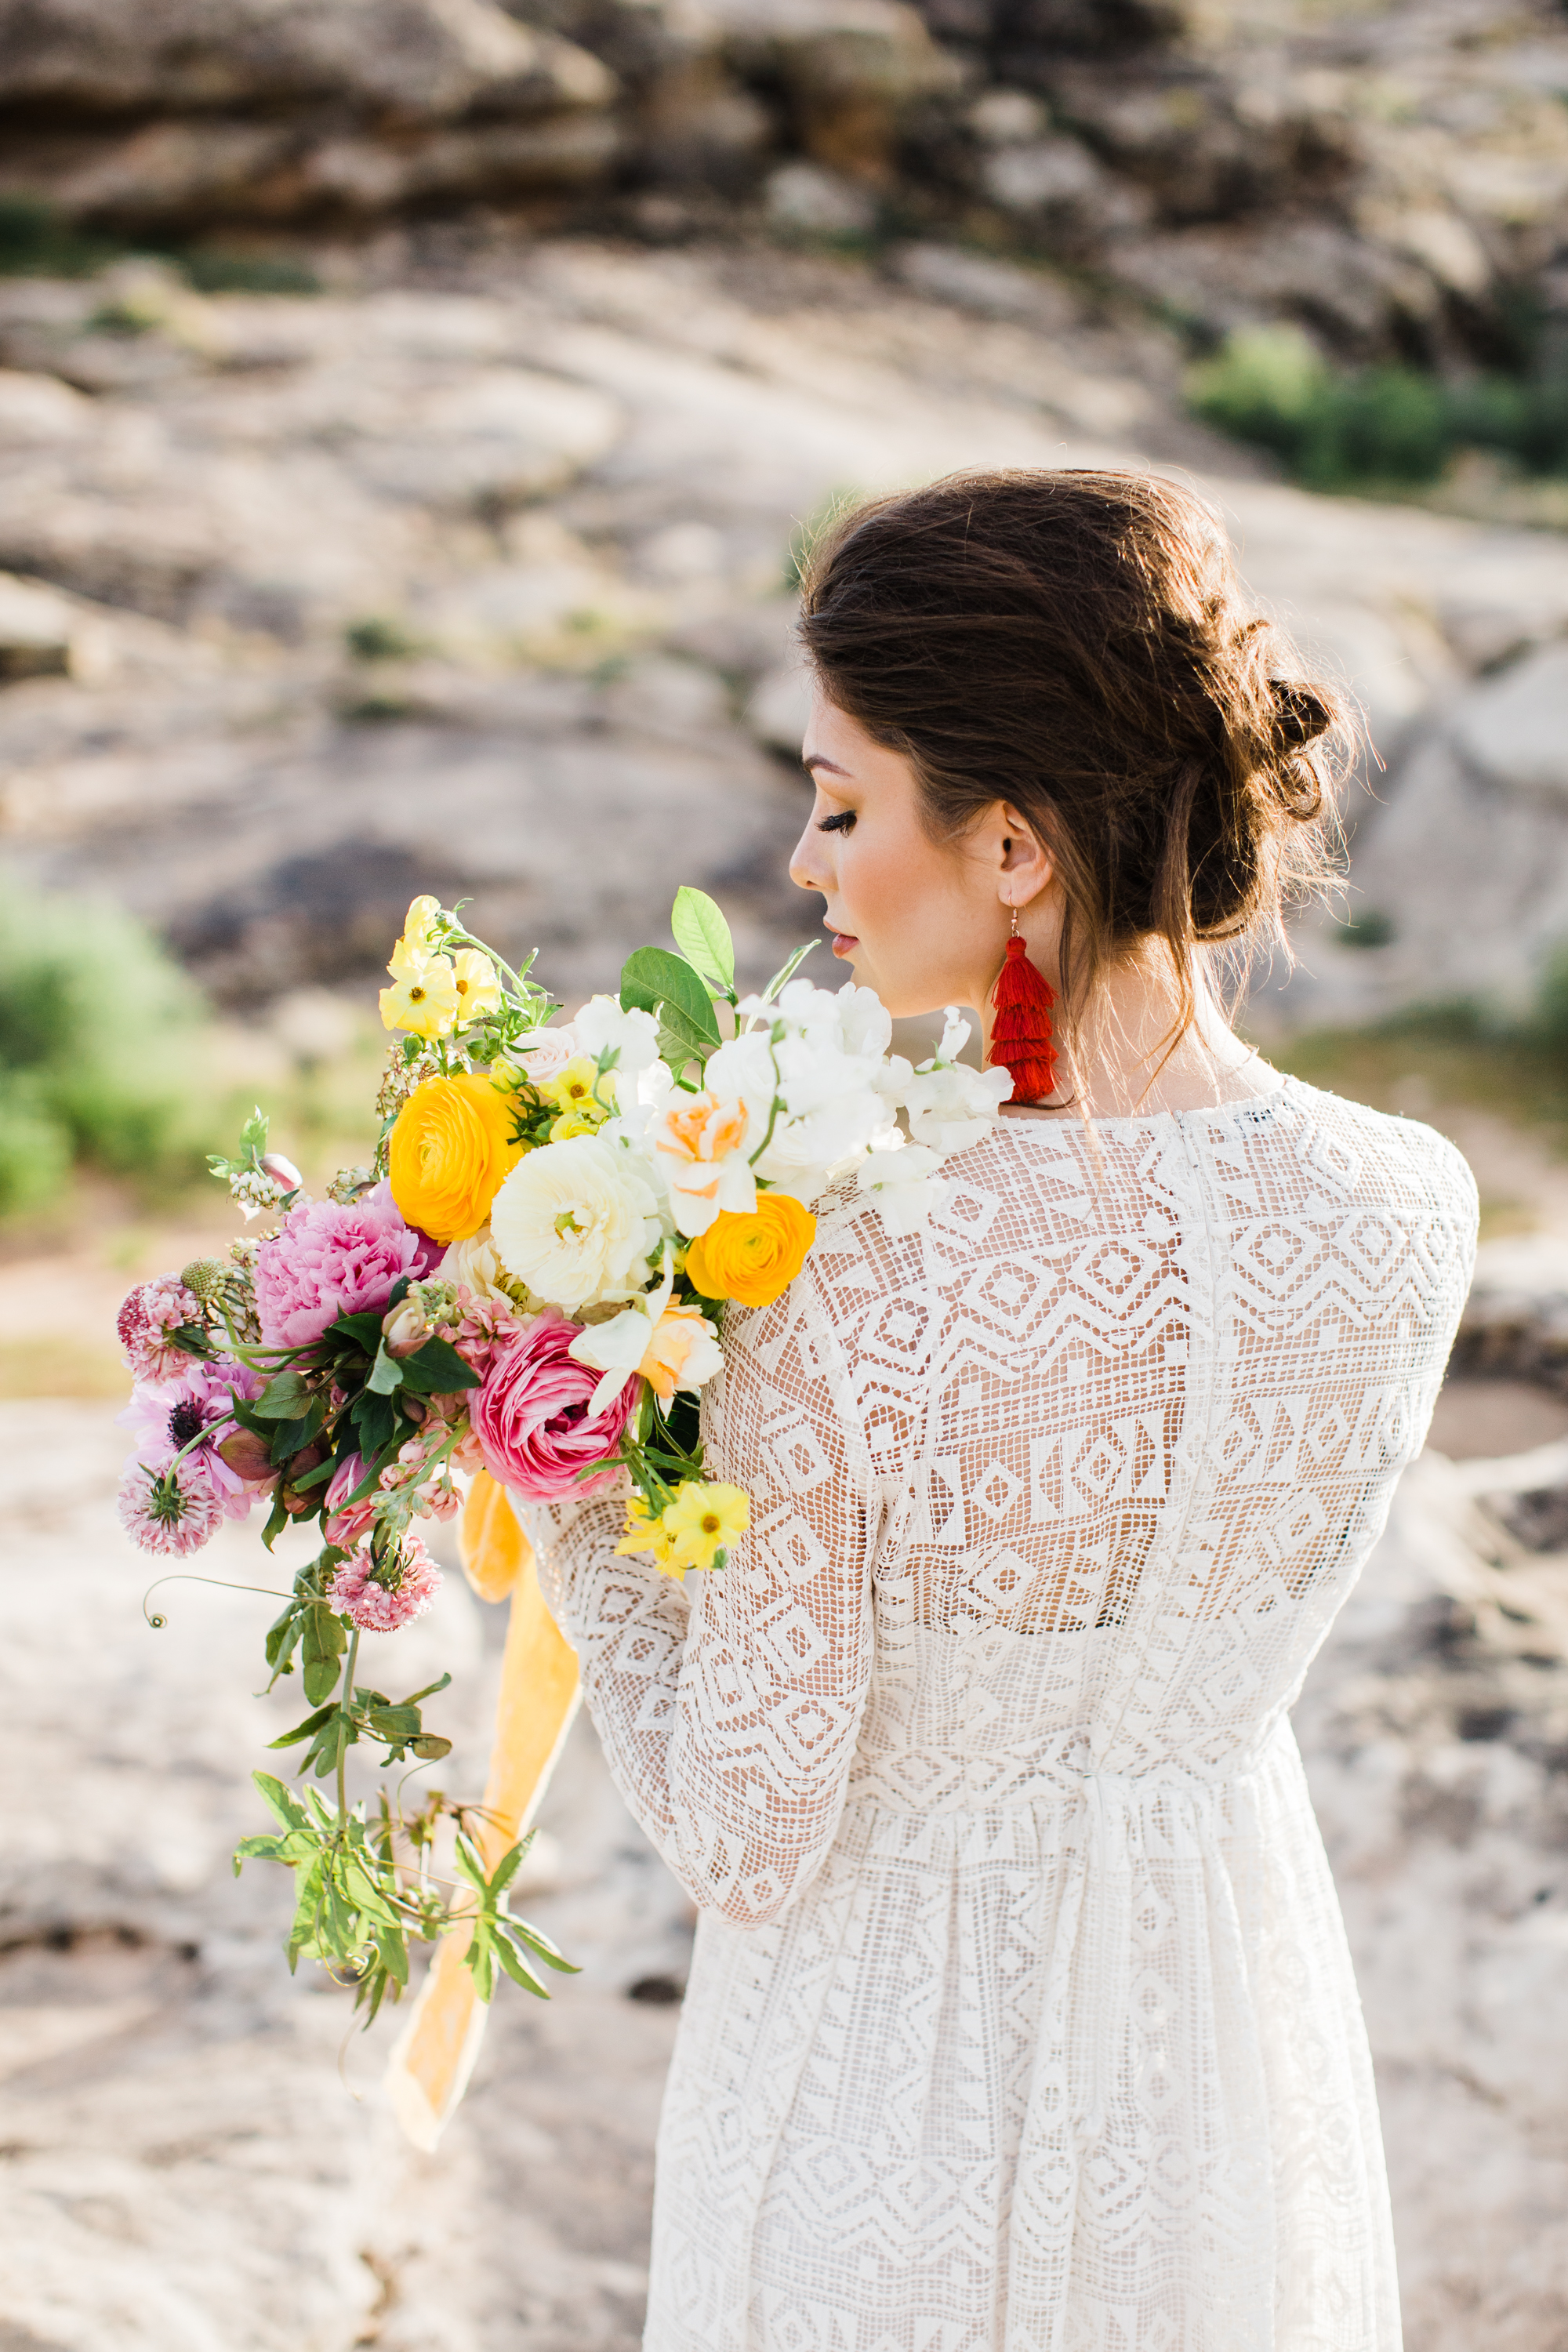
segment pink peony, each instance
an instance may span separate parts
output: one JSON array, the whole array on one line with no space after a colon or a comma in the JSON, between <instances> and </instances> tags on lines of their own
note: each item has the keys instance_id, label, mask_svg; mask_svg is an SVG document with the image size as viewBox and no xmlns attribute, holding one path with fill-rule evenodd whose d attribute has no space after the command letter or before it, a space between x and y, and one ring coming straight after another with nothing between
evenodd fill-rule
<instances>
[{"instance_id":1,"label":"pink peony","mask_svg":"<svg viewBox=\"0 0 1568 2352\"><path fill-rule=\"evenodd\" d=\"M127 1466L117 1498L121 1521L138 1548L153 1554L185 1557L206 1545L222 1523L226 1510L205 1455L194 1454L174 1465L132 1460Z\"/></svg>"},{"instance_id":2,"label":"pink peony","mask_svg":"<svg viewBox=\"0 0 1568 2352\"><path fill-rule=\"evenodd\" d=\"M328 1598L362 1631L392 1632L427 1612L443 1580L417 1533L405 1533L394 1562L384 1565L378 1573L368 1542L364 1544L339 1569L328 1589Z\"/></svg>"},{"instance_id":3,"label":"pink peony","mask_svg":"<svg viewBox=\"0 0 1568 2352\"><path fill-rule=\"evenodd\" d=\"M205 1328L205 1314L200 1299L174 1275L166 1275L140 1286L126 1297L117 1318L117 1330L129 1369L138 1381L164 1381L188 1371L196 1360L168 1336L178 1325L192 1325Z\"/></svg>"},{"instance_id":4,"label":"pink peony","mask_svg":"<svg viewBox=\"0 0 1568 2352\"><path fill-rule=\"evenodd\" d=\"M602 1490L616 1479L616 1469L579 1482L577 1472L616 1451L640 1392L641 1382L628 1380L616 1399L597 1417L589 1418L589 1402L599 1378L597 1371L574 1360L567 1351L580 1327L551 1311L537 1318L510 1349L496 1357L470 1409L473 1430L492 1475L532 1501L546 1502Z\"/></svg>"},{"instance_id":5,"label":"pink peony","mask_svg":"<svg viewBox=\"0 0 1568 2352\"><path fill-rule=\"evenodd\" d=\"M302 1204L287 1213L279 1233L259 1245L256 1275L256 1301L265 1343L274 1348L301 1348L319 1339L340 1315L384 1310L394 1285L405 1275L416 1278L428 1269L433 1244L409 1227L378 1189L352 1206L321 1201Z\"/></svg>"}]
</instances>

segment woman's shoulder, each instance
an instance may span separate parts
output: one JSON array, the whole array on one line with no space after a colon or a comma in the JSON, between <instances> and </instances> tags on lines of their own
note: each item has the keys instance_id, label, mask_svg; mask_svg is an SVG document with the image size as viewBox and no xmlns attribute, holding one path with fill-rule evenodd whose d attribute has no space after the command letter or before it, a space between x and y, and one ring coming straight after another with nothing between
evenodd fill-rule
<instances>
[{"instance_id":1,"label":"woman's shoulder","mask_svg":"<svg viewBox=\"0 0 1568 2352\"><path fill-rule=\"evenodd\" d=\"M1280 1093L1291 1121L1302 1131L1297 1145L1312 1151L1315 1142L1340 1180L1351 1189L1392 1185L1402 1192L1413 1187L1436 1206L1474 1221L1478 1204L1475 1177L1466 1159L1454 1141L1421 1120L1385 1111L1291 1077Z\"/></svg>"}]
</instances>

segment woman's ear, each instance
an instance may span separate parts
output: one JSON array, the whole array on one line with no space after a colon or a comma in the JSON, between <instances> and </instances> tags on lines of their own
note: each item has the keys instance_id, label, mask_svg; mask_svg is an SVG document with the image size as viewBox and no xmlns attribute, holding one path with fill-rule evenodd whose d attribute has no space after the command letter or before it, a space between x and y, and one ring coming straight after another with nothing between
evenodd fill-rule
<instances>
[{"instance_id":1,"label":"woman's ear","mask_svg":"<svg viewBox=\"0 0 1568 2352\"><path fill-rule=\"evenodd\" d=\"M1004 877L1004 902L1022 908L1049 885L1054 874L1054 862L1048 849L1014 807L1003 803L998 840L1000 877Z\"/></svg>"}]
</instances>

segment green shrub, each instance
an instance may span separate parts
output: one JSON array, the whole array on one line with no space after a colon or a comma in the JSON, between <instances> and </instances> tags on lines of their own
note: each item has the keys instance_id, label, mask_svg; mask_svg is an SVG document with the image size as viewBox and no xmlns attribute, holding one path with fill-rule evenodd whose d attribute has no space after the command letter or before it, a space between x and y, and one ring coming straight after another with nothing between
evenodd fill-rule
<instances>
[{"instance_id":1,"label":"green shrub","mask_svg":"<svg viewBox=\"0 0 1568 2352\"><path fill-rule=\"evenodd\" d=\"M1434 481L1463 446L1489 448L1537 474L1568 470L1568 370L1544 367L1527 376L1489 375L1454 383L1410 367L1390 366L1336 373L1299 330L1282 326L1236 331L1217 354L1190 371L1186 394L1192 412L1230 436L1271 450L1298 480L1321 490Z\"/></svg>"},{"instance_id":2,"label":"green shrub","mask_svg":"<svg viewBox=\"0 0 1568 2352\"><path fill-rule=\"evenodd\" d=\"M39 1206L55 1193L74 1160L156 1184L199 1173L209 1106L202 1066L202 1002L192 985L141 925L118 908L30 891L0 877L0 1213Z\"/></svg>"}]
</instances>

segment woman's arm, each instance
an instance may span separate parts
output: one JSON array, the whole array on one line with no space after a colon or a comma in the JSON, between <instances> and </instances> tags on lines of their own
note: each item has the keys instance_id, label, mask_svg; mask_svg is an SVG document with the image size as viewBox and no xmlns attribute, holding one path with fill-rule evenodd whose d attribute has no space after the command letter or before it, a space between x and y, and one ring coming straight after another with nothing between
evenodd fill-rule
<instances>
[{"instance_id":1,"label":"woman's arm","mask_svg":"<svg viewBox=\"0 0 1568 2352\"><path fill-rule=\"evenodd\" d=\"M727 1315L725 1374L707 1416L710 1473L746 1487L752 1524L722 1571L693 1580L695 1595L638 1557L616 1557L625 1510L620 1500L591 1501L529 1514L545 1598L578 1653L586 1698L617 1785L655 1844L698 1903L742 1927L775 1917L811 1884L836 1834L871 1667L870 1577L881 1513L854 1397L846 1343L809 1268L771 1308Z\"/></svg>"}]
</instances>

